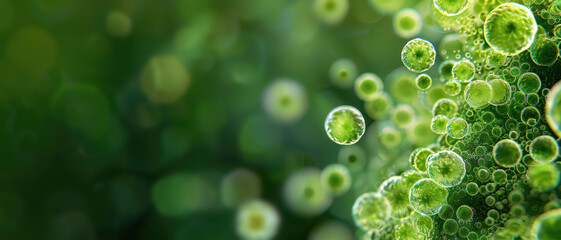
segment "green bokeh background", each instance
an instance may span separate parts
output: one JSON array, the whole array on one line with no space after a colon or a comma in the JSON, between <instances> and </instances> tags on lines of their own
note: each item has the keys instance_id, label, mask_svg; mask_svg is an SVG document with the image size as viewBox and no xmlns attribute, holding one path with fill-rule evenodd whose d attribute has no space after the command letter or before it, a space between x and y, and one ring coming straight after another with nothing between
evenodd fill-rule
<instances>
[{"instance_id":1,"label":"green bokeh background","mask_svg":"<svg viewBox=\"0 0 561 240\"><path fill-rule=\"evenodd\" d=\"M329 81L328 68L339 57L351 58L357 65L360 72L374 72L384 79L392 71L402 66L399 53L407 40L398 38L393 31L391 15L382 15L374 10L366 0L351 0L349 12L345 20L337 26L326 25L315 17L310 0L119 0L111 1L77 0L0 0L0 239L236 239L234 228L235 210L223 206L219 190L221 179L230 171L242 167L257 172L262 182L262 198L276 206L282 216L278 239L306 239L315 226L330 219L344 223L354 232L350 207L359 192L352 191L336 199L329 210L317 217L307 218L293 214L285 206L281 193L283 182L293 171L306 166L324 167L336 161L340 147L328 139L323 128L325 117L330 110L342 104L355 106L362 111L364 106L351 89L339 89ZM174 103L162 105L151 103L143 93L140 84L142 71L152 56L171 56L179 60L190 75L190 84L183 97ZM303 117L294 124L280 124L266 115L261 102L263 92L269 83L281 77L292 79L302 84L307 94L308 108ZM155 181L172 174L183 174L195 178L207 188L193 191L193 209L179 216L164 216L157 211L150 195ZM125 36L119 36L120 22L112 23L107 17L115 10L130 17L131 29ZM421 37L438 40L440 32L427 26Z\"/></svg>"}]
</instances>

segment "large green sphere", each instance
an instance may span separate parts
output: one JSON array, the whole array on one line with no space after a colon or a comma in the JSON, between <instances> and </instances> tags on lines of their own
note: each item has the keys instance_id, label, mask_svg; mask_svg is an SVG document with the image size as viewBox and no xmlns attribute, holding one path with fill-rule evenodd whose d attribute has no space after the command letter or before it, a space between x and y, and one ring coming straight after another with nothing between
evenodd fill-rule
<instances>
[{"instance_id":1,"label":"large green sphere","mask_svg":"<svg viewBox=\"0 0 561 240\"><path fill-rule=\"evenodd\" d=\"M537 24L532 11L523 5L516 3L506 3L498 6L489 13L484 24L484 37L487 43L496 51L506 55L515 55L529 48L533 43L537 29Z\"/></svg>"},{"instance_id":2,"label":"large green sphere","mask_svg":"<svg viewBox=\"0 0 561 240\"><path fill-rule=\"evenodd\" d=\"M546 192L551 190L555 188L559 184L560 176L560 172L555 168L553 164L549 163L536 162L532 166L527 172L527 176L533 189L537 192Z\"/></svg>"},{"instance_id":3,"label":"large green sphere","mask_svg":"<svg viewBox=\"0 0 561 240\"><path fill-rule=\"evenodd\" d=\"M493 99L492 90L491 86L485 81L481 80L477 80L469 83L466 88L464 92L464 96L467 103L473 108L482 108L488 105L491 100Z\"/></svg>"},{"instance_id":4,"label":"large green sphere","mask_svg":"<svg viewBox=\"0 0 561 240\"><path fill-rule=\"evenodd\" d=\"M434 105L432 111L433 116L441 115L445 116L449 118L453 118L457 112L458 110L458 106L455 101L445 98L438 100Z\"/></svg>"},{"instance_id":5,"label":"large green sphere","mask_svg":"<svg viewBox=\"0 0 561 240\"><path fill-rule=\"evenodd\" d=\"M401 53L401 59L404 65L411 71L419 73L424 72L434 65L436 53L434 46L429 41L419 38L415 38L417 39L410 40L404 47Z\"/></svg>"},{"instance_id":6,"label":"large green sphere","mask_svg":"<svg viewBox=\"0 0 561 240\"><path fill-rule=\"evenodd\" d=\"M338 144L343 145L351 145L359 141L364 133L365 129L365 122L363 117L359 110L351 106L340 106L332 110L328 115L325 121L324 125L326 132L331 140Z\"/></svg>"},{"instance_id":7,"label":"large green sphere","mask_svg":"<svg viewBox=\"0 0 561 240\"><path fill-rule=\"evenodd\" d=\"M532 157L537 161L544 162L551 162L556 159L559 153L558 145L556 141L553 137L546 135L535 137L532 141L530 145L530 153Z\"/></svg>"},{"instance_id":8,"label":"large green sphere","mask_svg":"<svg viewBox=\"0 0 561 240\"><path fill-rule=\"evenodd\" d=\"M538 65L543 66L550 66L555 63L558 57L559 51L558 45L554 40L547 38L540 38L535 41L530 49L531 56L533 61Z\"/></svg>"},{"instance_id":9,"label":"large green sphere","mask_svg":"<svg viewBox=\"0 0 561 240\"><path fill-rule=\"evenodd\" d=\"M400 176L394 176L384 181L380 187L379 191L388 201L390 205L390 215L395 218L404 218L408 217L413 213L413 209L410 204L408 196L411 185L404 179Z\"/></svg>"},{"instance_id":10,"label":"large green sphere","mask_svg":"<svg viewBox=\"0 0 561 240\"><path fill-rule=\"evenodd\" d=\"M493 149L493 155L495 163L500 166L505 168L513 166L519 163L522 156L522 152L518 144L512 140L508 139L504 139L496 143Z\"/></svg>"},{"instance_id":11,"label":"large green sphere","mask_svg":"<svg viewBox=\"0 0 561 240\"><path fill-rule=\"evenodd\" d=\"M461 156L452 151L442 151L430 156L429 155L427 168L429 176L433 180L437 183L445 187L452 187L458 185L463 179L465 175L466 171L465 164Z\"/></svg>"},{"instance_id":12,"label":"large green sphere","mask_svg":"<svg viewBox=\"0 0 561 240\"><path fill-rule=\"evenodd\" d=\"M376 229L383 225L390 215L390 206L388 200L381 194L372 192L363 194L357 198L352 208L352 213L353 219L356 225L365 231L372 229Z\"/></svg>"},{"instance_id":13,"label":"large green sphere","mask_svg":"<svg viewBox=\"0 0 561 240\"><path fill-rule=\"evenodd\" d=\"M556 208L558 209L551 210L539 216L534 222L532 228L532 233L536 239L545 240L557 240L561 235L561 208Z\"/></svg>"},{"instance_id":14,"label":"large green sphere","mask_svg":"<svg viewBox=\"0 0 561 240\"><path fill-rule=\"evenodd\" d=\"M422 179L413 185L410 191L409 195L409 199L414 209L421 214L429 216L437 213L441 206L445 204L448 194L448 192L446 188L438 184L431 179Z\"/></svg>"},{"instance_id":15,"label":"large green sphere","mask_svg":"<svg viewBox=\"0 0 561 240\"><path fill-rule=\"evenodd\" d=\"M381 79L377 75L373 73L363 73L355 80L354 87L356 93L359 98L365 101L373 100L375 96L382 92L383 88L383 84Z\"/></svg>"},{"instance_id":16,"label":"large green sphere","mask_svg":"<svg viewBox=\"0 0 561 240\"><path fill-rule=\"evenodd\" d=\"M492 97L489 103L493 105L500 105L505 104L510 100L511 96L511 91L509 83L501 79L494 79L488 82L491 87L492 91Z\"/></svg>"},{"instance_id":17,"label":"large green sphere","mask_svg":"<svg viewBox=\"0 0 561 240\"><path fill-rule=\"evenodd\" d=\"M449 136L455 139L461 139L465 137L468 133L469 131L469 126L466 120L462 118L458 117L454 117L456 118L453 118L449 121L448 122L446 126L446 130Z\"/></svg>"},{"instance_id":18,"label":"large green sphere","mask_svg":"<svg viewBox=\"0 0 561 240\"><path fill-rule=\"evenodd\" d=\"M535 93L539 90L541 86L541 82L540 78L537 74L530 72L521 75L518 80L517 84L519 89L523 92L527 94Z\"/></svg>"}]
</instances>

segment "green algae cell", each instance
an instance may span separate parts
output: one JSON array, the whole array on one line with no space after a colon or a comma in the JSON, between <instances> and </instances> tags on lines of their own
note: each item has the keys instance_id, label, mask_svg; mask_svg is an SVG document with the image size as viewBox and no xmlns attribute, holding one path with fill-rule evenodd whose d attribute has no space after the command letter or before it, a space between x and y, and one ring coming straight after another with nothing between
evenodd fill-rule
<instances>
[{"instance_id":1,"label":"green algae cell","mask_svg":"<svg viewBox=\"0 0 561 240\"><path fill-rule=\"evenodd\" d=\"M379 193L383 195L387 199L390 206L390 215L394 218L404 218L408 217L413 213L413 209L409 201L408 194L412 184L410 184L404 179L400 176L393 176L384 181L381 185L379 189Z\"/></svg>"},{"instance_id":2,"label":"green algae cell","mask_svg":"<svg viewBox=\"0 0 561 240\"><path fill-rule=\"evenodd\" d=\"M390 205L385 197L378 193L371 192L369 193L365 193L358 197L353 205L352 209L352 213L353 219L356 225L365 231L372 229L376 229L382 226L389 217L390 215Z\"/></svg>"},{"instance_id":3,"label":"green algae cell","mask_svg":"<svg viewBox=\"0 0 561 240\"><path fill-rule=\"evenodd\" d=\"M449 118L453 118L454 116L458 111L458 106L455 101L445 98L438 100L434 105L432 111L433 116L441 115L445 116Z\"/></svg>"},{"instance_id":4,"label":"green algae cell","mask_svg":"<svg viewBox=\"0 0 561 240\"><path fill-rule=\"evenodd\" d=\"M314 11L317 17L324 22L328 24L334 25L339 23L343 21L346 16L349 9L349 0L314 0Z\"/></svg>"},{"instance_id":5,"label":"green algae cell","mask_svg":"<svg viewBox=\"0 0 561 240\"><path fill-rule=\"evenodd\" d=\"M496 164L500 166L505 168L513 166L520 162L522 155L522 151L519 145L514 141L509 139L505 139L496 143L493 149L493 157Z\"/></svg>"},{"instance_id":6,"label":"green algae cell","mask_svg":"<svg viewBox=\"0 0 561 240\"><path fill-rule=\"evenodd\" d=\"M461 90L461 84L457 81L447 81L444 87L444 91L447 95L451 96L455 96L459 94Z\"/></svg>"},{"instance_id":7,"label":"green algae cell","mask_svg":"<svg viewBox=\"0 0 561 240\"><path fill-rule=\"evenodd\" d=\"M406 8L401 10L394 15L393 20L393 28L395 33L401 38L408 39L417 35L420 33L422 26L422 19L420 14L415 10L410 8Z\"/></svg>"},{"instance_id":8,"label":"green algae cell","mask_svg":"<svg viewBox=\"0 0 561 240\"><path fill-rule=\"evenodd\" d=\"M553 65L556 61L558 57L559 53L559 49L556 42L554 40L547 38L540 38L535 41L530 49L531 57L534 63L540 66L549 66Z\"/></svg>"},{"instance_id":9,"label":"green algae cell","mask_svg":"<svg viewBox=\"0 0 561 240\"><path fill-rule=\"evenodd\" d=\"M429 216L437 214L440 207L446 203L446 199L448 195L448 192L446 188L438 184L432 179L422 179L413 185L410 191L409 195L409 199L411 204L416 211L423 215Z\"/></svg>"},{"instance_id":10,"label":"green algae cell","mask_svg":"<svg viewBox=\"0 0 561 240\"><path fill-rule=\"evenodd\" d=\"M455 139L461 139L465 137L468 134L469 130L469 126L466 120L462 118L458 117L451 119L446 126L446 130L449 136Z\"/></svg>"},{"instance_id":11,"label":"green algae cell","mask_svg":"<svg viewBox=\"0 0 561 240\"><path fill-rule=\"evenodd\" d=\"M338 162L347 166L350 171L355 172L363 170L365 166L367 159L366 154L362 147L355 145L348 146L344 146L339 150L338 157Z\"/></svg>"},{"instance_id":12,"label":"green algae cell","mask_svg":"<svg viewBox=\"0 0 561 240\"><path fill-rule=\"evenodd\" d=\"M432 230L433 226L433 221L430 217L422 215L419 215L415 222L415 224L417 231L423 234L427 234Z\"/></svg>"},{"instance_id":13,"label":"green algae cell","mask_svg":"<svg viewBox=\"0 0 561 240\"><path fill-rule=\"evenodd\" d=\"M466 185L466 192L471 196L476 196L479 192L479 187L476 182L471 182Z\"/></svg>"},{"instance_id":14,"label":"green algae cell","mask_svg":"<svg viewBox=\"0 0 561 240\"><path fill-rule=\"evenodd\" d=\"M557 136L557 137L561 137L561 94L559 94L561 90L561 81L555 84L551 89L547 95L546 100L545 112L546 116L546 120L548 124L552 130Z\"/></svg>"},{"instance_id":15,"label":"green algae cell","mask_svg":"<svg viewBox=\"0 0 561 240\"><path fill-rule=\"evenodd\" d=\"M404 65L411 71L419 73L424 72L434 65L436 52L433 45L429 41L419 38L408 41L401 52L401 59Z\"/></svg>"},{"instance_id":16,"label":"green algae cell","mask_svg":"<svg viewBox=\"0 0 561 240\"><path fill-rule=\"evenodd\" d=\"M457 61L451 60L445 60L439 64L439 73L442 79L440 80L451 80L455 79L453 77L452 70L456 62Z\"/></svg>"},{"instance_id":17,"label":"green algae cell","mask_svg":"<svg viewBox=\"0 0 561 240\"><path fill-rule=\"evenodd\" d=\"M430 155L434 154L434 153L431 149L427 148L418 148L411 153L409 160L410 165L416 170L423 173L427 171L427 160Z\"/></svg>"},{"instance_id":18,"label":"green algae cell","mask_svg":"<svg viewBox=\"0 0 561 240\"><path fill-rule=\"evenodd\" d=\"M336 143L342 145L350 145L354 144L359 141L364 133L365 129L365 122L363 117L359 110L351 106L344 105L336 108L331 111L328 115L325 121L324 127L329 138Z\"/></svg>"},{"instance_id":19,"label":"green algae cell","mask_svg":"<svg viewBox=\"0 0 561 240\"><path fill-rule=\"evenodd\" d=\"M532 166L527 172L527 176L533 189L538 192L546 192L555 188L559 183L560 177L560 173L551 163L535 162Z\"/></svg>"},{"instance_id":20,"label":"green algae cell","mask_svg":"<svg viewBox=\"0 0 561 240\"><path fill-rule=\"evenodd\" d=\"M265 91L263 97L263 105L266 112L270 117L279 122L288 124L296 121L302 117L307 108L307 97L304 89L298 82L287 79L278 79L269 85Z\"/></svg>"},{"instance_id":21,"label":"green algae cell","mask_svg":"<svg viewBox=\"0 0 561 240\"><path fill-rule=\"evenodd\" d=\"M529 150L531 157L537 161L542 162L550 162L554 161L557 157L559 153L558 145L556 141L553 137L547 135L539 136L534 138L530 144L530 150Z\"/></svg>"},{"instance_id":22,"label":"green algae cell","mask_svg":"<svg viewBox=\"0 0 561 240\"><path fill-rule=\"evenodd\" d=\"M491 51L488 56L487 59L487 64L492 67L497 68L498 68L504 65L506 61L506 56L499 52L495 51Z\"/></svg>"},{"instance_id":23,"label":"green algae cell","mask_svg":"<svg viewBox=\"0 0 561 240\"><path fill-rule=\"evenodd\" d=\"M481 80L477 80L469 83L466 88L464 92L464 97L467 103L473 108L482 108L488 105L491 100L493 99L492 90L491 86L485 81Z\"/></svg>"},{"instance_id":24,"label":"green algae cell","mask_svg":"<svg viewBox=\"0 0 561 240\"><path fill-rule=\"evenodd\" d=\"M448 204L446 204L441 207L440 208L438 212L438 216L443 220L450 219L454 216L454 210L452 206Z\"/></svg>"},{"instance_id":25,"label":"green algae cell","mask_svg":"<svg viewBox=\"0 0 561 240\"><path fill-rule=\"evenodd\" d=\"M387 116L391 109L393 105L393 102L388 94L382 92L382 93L376 95L369 101L365 102L365 111L368 116L374 120L382 119L383 118Z\"/></svg>"},{"instance_id":26,"label":"green algae cell","mask_svg":"<svg viewBox=\"0 0 561 240\"><path fill-rule=\"evenodd\" d=\"M458 231L459 227L458 223L454 220L453 219L449 219L444 222L443 227L442 227L444 232L449 235L453 235Z\"/></svg>"},{"instance_id":27,"label":"green algae cell","mask_svg":"<svg viewBox=\"0 0 561 240\"><path fill-rule=\"evenodd\" d=\"M329 191L336 195L340 195L345 193L349 189L351 185L351 176L349 171L344 165L340 164L330 164L322 170L321 175L322 186Z\"/></svg>"},{"instance_id":28,"label":"green algae cell","mask_svg":"<svg viewBox=\"0 0 561 240\"><path fill-rule=\"evenodd\" d=\"M561 209L556 209L554 210L548 211L538 217L534 222L532 226L532 230L531 231L537 239L542 240L557 240L561 234L561 228L558 226L561 226Z\"/></svg>"},{"instance_id":29,"label":"green algae cell","mask_svg":"<svg viewBox=\"0 0 561 240\"><path fill-rule=\"evenodd\" d=\"M289 210L301 216L308 216L306 217L316 216L324 212L332 203L332 196L322 185L320 170L312 167L308 167L297 171L291 174L285 182L282 191L285 202Z\"/></svg>"},{"instance_id":30,"label":"green algae cell","mask_svg":"<svg viewBox=\"0 0 561 240\"><path fill-rule=\"evenodd\" d=\"M471 81L475 75L475 67L471 61L467 60L463 60L455 63L453 69L452 67L452 72L454 79L464 83Z\"/></svg>"},{"instance_id":31,"label":"green algae cell","mask_svg":"<svg viewBox=\"0 0 561 240\"><path fill-rule=\"evenodd\" d=\"M450 119L443 115L438 115L434 117L433 117L431 121L431 130L436 133L439 134L443 134L447 133L447 126L450 120Z\"/></svg>"},{"instance_id":32,"label":"green algae cell","mask_svg":"<svg viewBox=\"0 0 561 240\"><path fill-rule=\"evenodd\" d=\"M472 208L466 205L462 205L458 207L456 211L456 216L459 220L468 221L472 218L473 214L473 212Z\"/></svg>"},{"instance_id":33,"label":"green algae cell","mask_svg":"<svg viewBox=\"0 0 561 240\"><path fill-rule=\"evenodd\" d=\"M534 40L538 28L533 13L526 6L516 3L505 3L498 6L487 15L484 25L484 37L486 42L490 45L492 49L505 55L516 55L529 48Z\"/></svg>"},{"instance_id":34,"label":"green algae cell","mask_svg":"<svg viewBox=\"0 0 561 240\"><path fill-rule=\"evenodd\" d=\"M382 81L376 74L372 73L362 73L355 81L354 88L357 95L361 100L368 101L372 100L375 96L383 91L383 85Z\"/></svg>"},{"instance_id":35,"label":"green algae cell","mask_svg":"<svg viewBox=\"0 0 561 240\"><path fill-rule=\"evenodd\" d=\"M358 70L356 65L351 59L342 58L335 61L330 67L328 73L332 83L339 87L344 88L351 87L358 74Z\"/></svg>"},{"instance_id":36,"label":"green algae cell","mask_svg":"<svg viewBox=\"0 0 561 240\"><path fill-rule=\"evenodd\" d=\"M521 91L527 94L535 93L538 92L541 86L541 82L540 78L537 74L530 72L521 75L518 80L517 85L520 90Z\"/></svg>"},{"instance_id":37,"label":"green algae cell","mask_svg":"<svg viewBox=\"0 0 561 240\"><path fill-rule=\"evenodd\" d=\"M442 151L432 155L428 157L427 171L431 179L437 183L445 187L452 187L458 185L463 179L466 173L465 164L461 156L456 153L452 151Z\"/></svg>"},{"instance_id":38,"label":"green algae cell","mask_svg":"<svg viewBox=\"0 0 561 240\"><path fill-rule=\"evenodd\" d=\"M432 79L429 75L425 74L420 74L416 79L416 86L421 90L425 90L430 88L432 84Z\"/></svg>"},{"instance_id":39,"label":"green algae cell","mask_svg":"<svg viewBox=\"0 0 561 240\"><path fill-rule=\"evenodd\" d=\"M405 128L411 124L415 117L415 113L412 107L406 104L401 104L395 108L392 112L391 116L391 120L399 127L401 128Z\"/></svg>"},{"instance_id":40,"label":"green algae cell","mask_svg":"<svg viewBox=\"0 0 561 240\"><path fill-rule=\"evenodd\" d=\"M241 206L236 215L236 230L238 235L244 239L273 239L277 232L280 224L280 217L276 209L268 203L261 200L255 200L248 202Z\"/></svg>"},{"instance_id":41,"label":"green algae cell","mask_svg":"<svg viewBox=\"0 0 561 240\"><path fill-rule=\"evenodd\" d=\"M458 15L465 11L469 5L469 1L467 0L434 0L433 2L435 7L439 10L438 11L447 16L453 16Z\"/></svg>"},{"instance_id":42,"label":"green algae cell","mask_svg":"<svg viewBox=\"0 0 561 240\"><path fill-rule=\"evenodd\" d=\"M491 176L492 181L497 184L502 185L502 184L506 183L507 179L507 175L505 171L501 169L494 170Z\"/></svg>"}]
</instances>

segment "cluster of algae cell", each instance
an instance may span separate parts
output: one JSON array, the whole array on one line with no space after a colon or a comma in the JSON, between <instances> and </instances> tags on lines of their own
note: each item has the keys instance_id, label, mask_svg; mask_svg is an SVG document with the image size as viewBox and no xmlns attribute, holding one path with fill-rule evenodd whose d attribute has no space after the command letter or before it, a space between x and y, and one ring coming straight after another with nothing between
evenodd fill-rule
<instances>
[{"instance_id":1,"label":"cluster of algae cell","mask_svg":"<svg viewBox=\"0 0 561 240\"><path fill-rule=\"evenodd\" d=\"M373 181L356 200L352 209L353 220L366 239L561 239L561 161L557 160L559 153L558 140L561 135L561 66L559 51L561 40L561 1L551 0L430 0L430 12L421 14L424 21L438 24L446 32L438 46L422 38L415 38L406 43L400 57L407 70L397 70L384 81L371 72L355 79L355 93L365 102L364 111L374 122L364 136L373 135L377 146L372 162L385 161L376 167L368 168L366 174L386 179L380 182ZM335 109L326 117L325 128L330 139L341 145L351 145L359 142L366 128L364 119L359 110L350 106L342 106ZM332 65L329 73L338 85L352 86L347 73L358 75L356 68L349 59L342 59ZM416 6L410 1L394 1L372 0L373 6L384 13L398 13L401 9ZM400 153L408 152L409 167L398 167ZM352 154L342 153L351 163L351 158ZM343 152L349 152L351 146L345 146ZM408 35L395 30L399 36Z\"/></svg>"}]
</instances>

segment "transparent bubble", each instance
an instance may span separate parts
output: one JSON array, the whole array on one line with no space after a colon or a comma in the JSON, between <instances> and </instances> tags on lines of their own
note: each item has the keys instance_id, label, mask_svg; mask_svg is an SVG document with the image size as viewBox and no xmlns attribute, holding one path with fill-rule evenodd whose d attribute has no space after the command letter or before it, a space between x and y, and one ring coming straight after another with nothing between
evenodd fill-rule
<instances>
[{"instance_id":1,"label":"transparent bubble","mask_svg":"<svg viewBox=\"0 0 561 240\"><path fill-rule=\"evenodd\" d=\"M493 99L492 90L491 86L485 81L481 80L477 80L469 83L466 88L464 94L465 99L468 104L473 108L482 108L488 105L491 100Z\"/></svg>"},{"instance_id":2,"label":"transparent bubble","mask_svg":"<svg viewBox=\"0 0 561 240\"><path fill-rule=\"evenodd\" d=\"M370 192L371 193L365 193L358 197L353 205L352 209L352 213L353 219L356 225L365 231L372 229L376 229L382 226L389 217L391 212L390 211L390 205L388 201L382 194Z\"/></svg>"},{"instance_id":3,"label":"transparent bubble","mask_svg":"<svg viewBox=\"0 0 561 240\"><path fill-rule=\"evenodd\" d=\"M401 38L408 39L417 35L420 33L422 26L422 19L420 14L415 10L410 8L406 8L401 10L394 15L393 20L393 28L395 33Z\"/></svg>"},{"instance_id":4,"label":"transparent bubble","mask_svg":"<svg viewBox=\"0 0 561 240\"><path fill-rule=\"evenodd\" d=\"M446 188L438 184L431 179L422 179L413 185L410 191L409 195L409 199L414 209L421 214L429 216L437 213L441 206L445 204L448 194L448 192Z\"/></svg>"},{"instance_id":5,"label":"transparent bubble","mask_svg":"<svg viewBox=\"0 0 561 240\"><path fill-rule=\"evenodd\" d=\"M322 186L336 195L341 195L348 191L351 185L351 176L349 171L344 165L340 164L330 164L323 169L321 175Z\"/></svg>"},{"instance_id":6,"label":"transparent bubble","mask_svg":"<svg viewBox=\"0 0 561 240\"><path fill-rule=\"evenodd\" d=\"M363 117L361 113L355 108L351 106L344 105L338 107L334 109L328 114L324 125L326 132L332 141L338 144L345 145L351 145L359 141L364 133L365 129L365 122Z\"/></svg>"},{"instance_id":7,"label":"transparent bubble","mask_svg":"<svg viewBox=\"0 0 561 240\"><path fill-rule=\"evenodd\" d=\"M383 91L383 85L382 81L376 74L372 73L364 73L359 76L355 81L354 86L355 92L359 98L365 101L369 101L374 99L376 95L377 95Z\"/></svg>"},{"instance_id":8,"label":"transparent bubble","mask_svg":"<svg viewBox=\"0 0 561 240\"><path fill-rule=\"evenodd\" d=\"M508 139L504 139L496 143L493 149L493 155L495 163L500 166L505 167L510 167L515 165L520 162L522 156L522 152L518 144L512 140Z\"/></svg>"},{"instance_id":9,"label":"transparent bubble","mask_svg":"<svg viewBox=\"0 0 561 240\"><path fill-rule=\"evenodd\" d=\"M401 53L401 58L404 65L411 71L419 73L424 72L434 65L436 52L433 45L429 41L419 38L415 38L417 39L410 40L404 47Z\"/></svg>"},{"instance_id":10,"label":"transparent bubble","mask_svg":"<svg viewBox=\"0 0 561 240\"><path fill-rule=\"evenodd\" d=\"M450 187L458 185L463 179L465 175L466 171L465 164L461 156L452 151L442 151L430 156L429 155L427 168L430 178L439 184L446 187Z\"/></svg>"},{"instance_id":11,"label":"transparent bubble","mask_svg":"<svg viewBox=\"0 0 561 240\"><path fill-rule=\"evenodd\" d=\"M547 135L537 136L539 137L534 138L530 144L530 153L533 159L537 161L544 162L551 162L555 160L559 154L559 149L558 145L556 141L553 137Z\"/></svg>"},{"instance_id":12,"label":"transparent bubble","mask_svg":"<svg viewBox=\"0 0 561 240\"><path fill-rule=\"evenodd\" d=\"M469 0L434 0L433 2L436 8L443 14L447 16L454 16L460 14L466 10L469 4Z\"/></svg>"},{"instance_id":13,"label":"transparent bubble","mask_svg":"<svg viewBox=\"0 0 561 240\"><path fill-rule=\"evenodd\" d=\"M532 11L523 5L516 3L504 3L492 10L486 17L484 27L484 36L487 43L496 51L506 55L515 55L529 48L534 40L535 35L537 31L537 24Z\"/></svg>"},{"instance_id":14,"label":"transparent bubble","mask_svg":"<svg viewBox=\"0 0 561 240\"><path fill-rule=\"evenodd\" d=\"M253 200L242 205L239 209L236 215L236 230L239 236L245 239L272 239L277 233L280 223L280 217L276 209L268 203L261 200Z\"/></svg>"}]
</instances>

